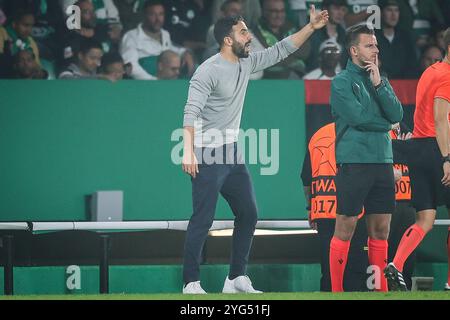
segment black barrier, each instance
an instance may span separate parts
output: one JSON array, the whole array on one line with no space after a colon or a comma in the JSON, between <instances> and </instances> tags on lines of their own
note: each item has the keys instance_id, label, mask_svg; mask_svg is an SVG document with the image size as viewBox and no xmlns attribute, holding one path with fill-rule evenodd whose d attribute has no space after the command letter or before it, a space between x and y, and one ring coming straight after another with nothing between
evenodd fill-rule
<instances>
[{"instance_id":1,"label":"black barrier","mask_svg":"<svg viewBox=\"0 0 450 320\"><path fill-rule=\"evenodd\" d=\"M4 278L4 294L7 295L12 295L14 294L14 290L13 267L13 236L11 235L7 235L3 238L3 242L5 253Z\"/></svg>"},{"instance_id":2,"label":"black barrier","mask_svg":"<svg viewBox=\"0 0 450 320\"><path fill-rule=\"evenodd\" d=\"M99 280L100 278L100 292L101 294L105 294L109 293L109 260L110 244L111 244L109 235L100 235L100 248L101 246L100 253L101 256L100 261L100 266L99 270L100 274Z\"/></svg>"}]
</instances>

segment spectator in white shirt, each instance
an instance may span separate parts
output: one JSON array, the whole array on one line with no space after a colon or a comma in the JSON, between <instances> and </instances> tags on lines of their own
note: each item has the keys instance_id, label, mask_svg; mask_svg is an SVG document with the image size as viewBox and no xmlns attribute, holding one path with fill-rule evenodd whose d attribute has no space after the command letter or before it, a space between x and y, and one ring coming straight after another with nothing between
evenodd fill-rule
<instances>
[{"instance_id":1,"label":"spectator in white shirt","mask_svg":"<svg viewBox=\"0 0 450 320\"><path fill-rule=\"evenodd\" d=\"M164 50L173 50L181 56L182 66L187 68L187 75L190 76L194 73L194 61L191 53L184 48L177 47L173 45L168 31L162 28L165 18L165 13L162 1L154 0L149 0L144 7L144 21L135 29L131 30L125 34L122 40L120 51L125 63L131 63L132 67L132 78L139 80L156 80L157 66L157 58Z\"/></svg>"},{"instance_id":2,"label":"spectator in white shirt","mask_svg":"<svg viewBox=\"0 0 450 320\"><path fill-rule=\"evenodd\" d=\"M339 63L341 56L342 50L340 45L336 41L332 40L326 40L320 45L319 50L319 65L320 67L310 72L303 77L304 80L332 80L341 69Z\"/></svg>"}]
</instances>

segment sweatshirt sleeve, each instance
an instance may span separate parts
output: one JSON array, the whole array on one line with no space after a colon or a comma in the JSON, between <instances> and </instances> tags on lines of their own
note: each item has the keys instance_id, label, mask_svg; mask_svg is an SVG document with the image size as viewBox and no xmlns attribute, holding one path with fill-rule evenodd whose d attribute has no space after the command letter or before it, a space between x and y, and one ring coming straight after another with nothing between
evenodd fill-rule
<instances>
[{"instance_id":1,"label":"sweatshirt sleeve","mask_svg":"<svg viewBox=\"0 0 450 320\"><path fill-rule=\"evenodd\" d=\"M392 87L387 79L383 77L381 86L378 88L376 90L378 97L379 103L387 120L392 123L396 123L401 121L403 117L403 108L394 91Z\"/></svg>"},{"instance_id":2,"label":"sweatshirt sleeve","mask_svg":"<svg viewBox=\"0 0 450 320\"><path fill-rule=\"evenodd\" d=\"M276 64L281 61L287 58L291 54L299 49L293 43L289 36L278 42L273 46L257 52L251 53L249 57L251 65L251 73L257 72L265 69Z\"/></svg>"},{"instance_id":3,"label":"sweatshirt sleeve","mask_svg":"<svg viewBox=\"0 0 450 320\"><path fill-rule=\"evenodd\" d=\"M213 90L215 86L216 81L214 77L214 73L210 66L204 68L199 68L194 74L190 82L187 102L184 109L184 117L183 126L186 127L187 126L194 127L194 122L200 117L201 113L205 106L208 98Z\"/></svg>"},{"instance_id":4,"label":"sweatshirt sleeve","mask_svg":"<svg viewBox=\"0 0 450 320\"><path fill-rule=\"evenodd\" d=\"M131 63L132 67L132 71L131 75L134 79L139 80L157 80L156 76L149 74L139 63L139 54L137 49L138 45L137 44L137 40L131 32L126 33L123 38L121 44L120 49L120 53L125 63Z\"/></svg>"},{"instance_id":5,"label":"sweatshirt sleeve","mask_svg":"<svg viewBox=\"0 0 450 320\"><path fill-rule=\"evenodd\" d=\"M352 86L352 82L348 79L344 77L336 77L331 84L331 93L330 100L333 113L342 118L345 123L359 130L368 131L373 131L388 132L391 128L391 123L382 117L372 113L369 109L369 106L363 106L358 100L353 92Z\"/></svg>"}]
</instances>

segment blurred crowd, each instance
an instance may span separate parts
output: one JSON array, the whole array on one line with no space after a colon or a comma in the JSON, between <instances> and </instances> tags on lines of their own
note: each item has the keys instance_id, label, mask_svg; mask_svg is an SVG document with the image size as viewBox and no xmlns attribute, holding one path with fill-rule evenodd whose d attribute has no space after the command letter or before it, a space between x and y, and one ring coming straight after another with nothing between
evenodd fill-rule
<instances>
[{"instance_id":1,"label":"blurred crowd","mask_svg":"<svg viewBox=\"0 0 450 320\"><path fill-rule=\"evenodd\" d=\"M253 36L251 45L253 51L263 50L307 24L309 7L313 3L316 8L328 10L330 19L326 27L316 32L304 46L286 60L268 69L252 75L252 79L332 79L345 65L348 57L344 47L345 29L353 25L371 21L375 27L380 54L381 71L391 79L416 79L427 67L443 58L444 50L443 33L450 24L450 0L444 0L160 0L0 0L0 79L107 79L113 81L124 79L153 80L189 79L201 63L220 50L213 34L214 23L223 16L242 15ZM373 12L371 5L378 5Z\"/></svg>"}]
</instances>

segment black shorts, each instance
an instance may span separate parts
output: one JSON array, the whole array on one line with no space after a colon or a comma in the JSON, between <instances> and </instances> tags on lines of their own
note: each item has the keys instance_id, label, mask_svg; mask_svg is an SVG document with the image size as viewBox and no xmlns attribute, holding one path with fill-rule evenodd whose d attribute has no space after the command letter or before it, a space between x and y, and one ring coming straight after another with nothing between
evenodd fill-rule
<instances>
[{"instance_id":1,"label":"black shorts","mask_svg":"<svg viewBox=\"0 0 450 320\"><path fill-rule=\"evenodd\" d=\"M395 209L395 185L392 164L339 164L335 182L336 182L337 202L337 213L346 216L359 216L364 206L365 214L392 214Z\"/></svg>"},{"instance_id":2,"label":"black shorts","mask_svg":"<svg viewBox=\"0 0 450 320\"><path fill-rule=\"evenodd\" d=\"M411 184L411 189L412 203L417 212L428 209L436 209L438 206L445 205L450 208L450 189L444 186L441 182L443 175L443 169L442 156L435 138L411 139L411 151L408 157L407 163L408 165Z\"/></svg>"}]
</instances>

